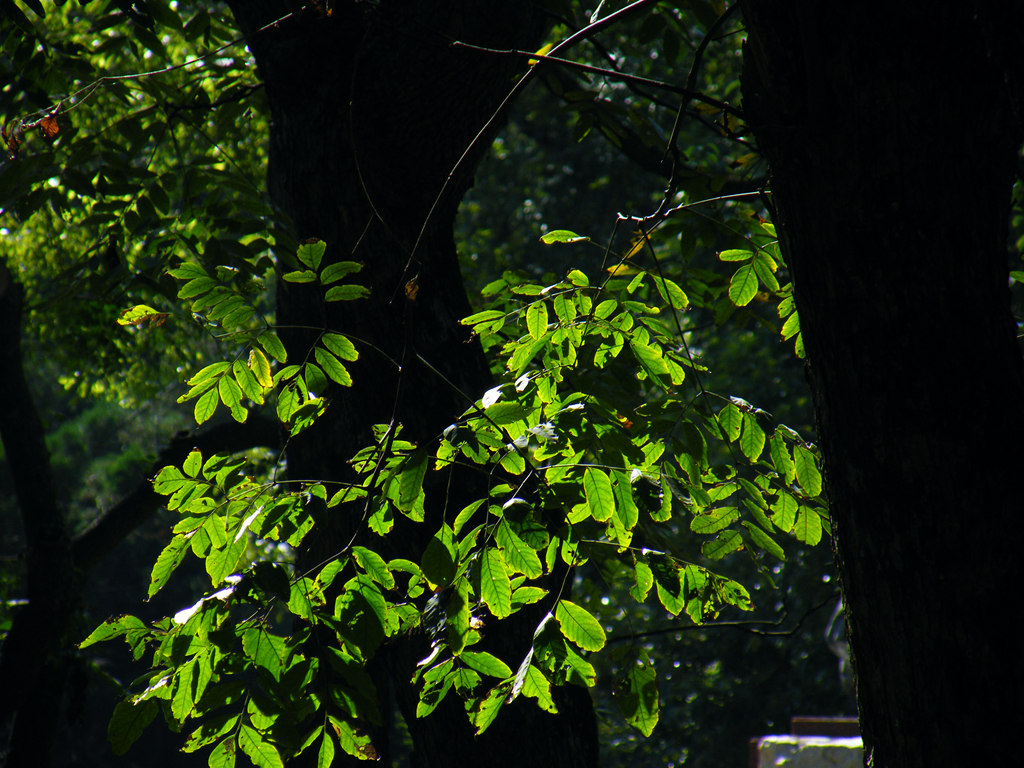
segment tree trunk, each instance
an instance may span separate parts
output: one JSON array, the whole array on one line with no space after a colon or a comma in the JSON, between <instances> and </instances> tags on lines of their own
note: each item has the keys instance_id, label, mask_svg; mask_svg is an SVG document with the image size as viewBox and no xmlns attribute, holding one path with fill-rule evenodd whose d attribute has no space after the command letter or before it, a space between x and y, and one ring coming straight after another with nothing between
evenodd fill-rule
<instances>
[{"instance_id":1,"label":"tree trunk","mask_svg":"<svg viewBox=\"0 0 1024 768\"><path fill-rule=\"evenodd\" d=\"M456 207L491 136L472 144L511 86L519 64L514 59L450 46L455 39L497 49L538 47L547 22L530 4L435 2L334 3L330 15L308 12L260 32L268 23L287 15L286 2L240 0L230 3L257 61L272 113L268 185L273 203L290 218L297 238L319 237L329 245L324 261L355 260L365 264L354 280L372 289L368 300L324 304L321 288L290 284L278 286L277 317L292 362L301 362L323 327L354 337L362 357L352 368L353 387L328 392L330 407L317 425L291 442L286 455L291 478L346 479L346 463L356 450L372 443L373 424L402 424L402 437L423 444L435 440L491 383L483 352L458 323L469 312L452 235ZM456 697L422 723L413 716L417 694L409 683L417 658L427 654L426 640L414 638L383 647L376 669L380 694L392 689L412 732L418 765L441 766L473 762L489 765L595 765L596 729L586 692L569 691L560 715L555 718L530 705L507 707L486 735L476 740ZM386 556L404 556L417 561L444 513L455 514L475 491L473 478L459 477L428 489L426 525L397 525L385 541L370 542ZM328 533L320 530L302 557L313 564L342 550L353 529L342 522ZM494 628L525 656L535 624L509 622ZM386 728L372 735L378 749L387 760ZM457 166L461 154L472 145L468 158Z\"/></svg>"},{"instance_id":2,"label":"tree trunk","mask_svg":"<svg viewBox=\"0 0 1024 768\"><path fill-rule=\"evenodd\" d=\"M825 3L748 2L744 107L772 173L772 199L785 257L793 273L819 427L856 672L866 763L875 766L1011 765L1019 762L1019 734L999 725L1020 721L1024 689L1019 635L1006 618L1021 572L1017 539L1022 508L1018 478L1024 462L1024 369L1009 308L1007 280L1007 214L1021 136L1011 50L1000 37L1020 32L1020 19L991 19L998 12L959 2L861 5L840 19Z\"/></svg>"}]
</instances>

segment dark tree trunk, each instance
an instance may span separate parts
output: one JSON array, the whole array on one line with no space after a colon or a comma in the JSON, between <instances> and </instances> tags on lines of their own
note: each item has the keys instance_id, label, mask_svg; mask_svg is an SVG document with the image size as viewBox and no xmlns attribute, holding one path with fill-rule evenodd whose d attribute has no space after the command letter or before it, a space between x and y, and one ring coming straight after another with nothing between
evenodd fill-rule
<instances>
[{"instance_id":1,"label":"dark tree trunk","mask_svg":"<svg viewBox=\"0 0 1024 768\"><path fill-rule=\"evenodd\" d=\"M1020 763L1019 735L1008 724L1021 722L1024 689L1019 634L1011 618L1021 571L1018 539L1022 509L1019 479L1024 460L1024 370L1009 308L1007 280L1007 215L1021 138L1015 57L1003 38L1020 32L1020 18L990 18L1000 12L960 2L858 5L841 16L827 3L759 2L744 5L748 32L743 105L772 172L771 190L784 253L792 270L816 405L855 666L866 762L875 766L1007 765Z\"/></svg>"},{"instance_id":2,"label":"dark tree trunk","mask_svg":"<svg viewBox=\"0 0 1024 768\"><path fill-rule=\"evenodd\" d=\"M258 445L279 446L277 424L257 417L242 425L230 422L195 433L182 432L169 441L152 468L131 493L102 513L87 529L72 537L65 512L57 498L43 423L32 396L22 361L21 332L25 291L0 260L0 438L10 470L23 523L26 569L24 589L26 604L18 609L0 650L0 764L9 768L50 766L55 745L68 727L68 681L75 669L74 647L87 630L81 626L84 591L91 573L117 545L163 504L163 498L154 492L150 478L165 464L179 465L194 447L208 453L241 451Z\"/></svg>"},{"instance_id":3,"label":"dark tree trunk","mask_svg":"<svg viewBox=\"0 0 1024 768\"><path fill-rule=\"evenodd\" d=\"M372 424L402 424L403 438L429 444L491 384L483 352L458 323L469 312L452 235L456 207L491 136L484 137L456 169L458 160L510 89L519 64L513 59L450 46L455 39L493 48L537 48L546 27L544 15L527 3L406 2L335 3L331 16L309 13L260 32L269 23L288 14L286 2L242 0L230 3L256 58L272 114L268 182L272 202L291 219L297 238L317 237L329 244L325 260L357 260L365 265L355 280L371 289L369 300L324 304L320 288L283 284L278 287L277 318L292 361L301 362L322 328L344 332L356 339L362 358L352 367L353 387L328 393L331 404L322 421L287 447L288 472L292 478L345 479L347 459L370 442ZM475 738L456 697L425 721L414 719L416 692L409 683L417 657L426 655L426 642L419 638L390 644L380 651L376 671L380 693L392 689L414 737L418 765L593 765L596 761L596 728L586 692L568 691L557 718L521 702L505 710L484 737ZM473 478L461 477L428 490L426 525L398 525L385 541L368 542L380 551L419 560L425 541L436 529L446 508L453 515L473 488ZM304 559L316 563L342 550L352 530L342 521L309 544ZM535 623L496 627L518 654L526 655ZM373 735L378 750L387 758L385 729Z\"/></svg>"}]
</instances>

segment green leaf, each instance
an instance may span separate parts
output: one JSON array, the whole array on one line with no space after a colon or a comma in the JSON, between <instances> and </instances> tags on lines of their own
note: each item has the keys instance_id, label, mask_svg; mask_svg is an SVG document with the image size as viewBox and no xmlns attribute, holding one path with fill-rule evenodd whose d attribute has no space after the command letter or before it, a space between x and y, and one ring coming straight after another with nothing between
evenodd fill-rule
<instances>
[{"instance_id":1,"label":"green leaf","mask_svg":"<svg viewBox=\"0 0 1024 768\"><path fill-rule=\"evenodd\" d=\"M349 284L330 288L325 295L325 300L329 302L340 301L346 301L362 299L370 295L369 289L360 285Z\"/></svg>"},{"instance_id":2,"label":"green leaf","mask_svg":"<svg viewBox=\"0 0 1024 768\"><path fill-rule=\"evenodd\" d=\"M573 286L580 287L589 287L590 283L588 278L585 273L577 269L572 269L567 273L566 277Z\"/></svg>"},{"instance_id":3,"label":"green leaf","mask_svg":"<svg viewBox=\"0 0 1024 768\"><path fill-rule=\"evenodd\" d=\"M699 514L695 514L690 525L691 531L700 534L713 534L726 528L734 522L739 519L739 512L735 507L727 506L708 509Z\"/></svg>"},{"instance_id":4,"label":"green leaf","mask_svg":"<svg viewBox=\"0 0 1024 768\"><path fill-rule=\"evenodd\" d=\"M631 542L634 529L639 519L639 510L633 498L631 486L628 473L616 469L612 474L614 480L613 491L615 498L615 507L613 517L614 528L620 547L620 551L628 547Z\"/></svg>"},{"instance_id":5,"label":"green leaf","mask_svg":"<svg viewBox=\"0 0 1024 768\"><path fill-rule=\"evenodd\" d=\"M540 241L545 244L564 243L571 243L585 241L589 241L588 237L579 235L569 230L553 230L541 236Z\"/></svg>"},{"instance_id":6,"label":"green leaf","mask_svg":"<svg viewBox=\"0 0 1024 768\"><path fill-rule=\"evenodd\" d=\"M454 543L454 535L449 527L445 525L438 531L425 548L421 563L422 570L427 579L433 584L442 587L449 586L455 575L456 551Z\"/></svg>"},{"instance_id":7,"label":"green leaf","mask_svg":"<svg viewBox=\"0 0 1024 768\"><path fill-rule=\"evenodd\" d=\"M387 590L395 589L395 580L383 558L378 553L361 546L353 546L351 551L353 556L359 566L377 583Z\"/></svg>"},{"instance_id":8,"label":"green leaf","mask_svg":"<svg viewBox=\"0 0 1024 768\"><path fill-rule=\"evenodd\" d=\"M240 714L223 713L203 722L189 737L182 748L183 752L189 753L197 750L220 739L235 729L240 718Z\"/></svg>"},{"instance_id":9,"label":"green leaf","mask_svg":"<svg viewBox=\"0 0 1024 768\"><path fill-rule=\"evenodd\" d=\"M627 659L627 667L614 688L615 700L626 721L645 736L650 736L659 719L659 697L656 672L645 649L640 648L636 659Z\"/></svg>"},{"instance_id":10,"label":"green leaf","mask_svg":"<svg viewBox=\"0 0 1024 768\"><path fill-rule=\"evenodd\" d=\"M773 513L771 519L774 525L784 532L790 532L795 524L799 507L798 502L788 493L782 490L777 501L770 506Z\"/></svg>"},{"instance_id":11,"label":"green leaf","mask_svg":"<svg viewBox=\"0 0 1024 768\"><path fill-rule=\"evenodd\" d=\"M770 554L780 561L786 561L785 553L781 546L776 542L763 530L759 526L744 520L742 524L746 528L754 544Z\"/></svg>"},{"instance_id":12,"label":"green leaf","mask_svg":"<svg viewBox=\"0 0 1024 768\"><path fill-rule=\"evenodd\" d=\"M816 511L806 506L801 505L793 529L794 535L801 541L813 546L819 544L822 534L822 525L820 516Z\"/></svg>"},{"instance_id":13,"label":"green leaf","mask_svg":"<svg viewBox=\"0 0 1024 768\"><path fill-rule=\"evenodd\" d=\"M238 742L239 746L257 768L283 768L284 764L278 750L264 738L258 731L251 727L243 724L240 729L238 736Z\"/></svg>"},{"instance_id":14,"label":"green leaf","mask_svg":"<svg viewBox=\"0 0 1024 768\"><path fill-rule=\"evenodd\" d=\"M711 559L720 559L731 552L738 550L743 547L743 542L742 535L737 531L733 529L728 529L722 533L713 540L702 544L701 549L702 553L707 557Z\"/></svg>"},{"instance_id":15,"label":"green leaf","mask_svg":"<svg viewBox=\"0 0 1024 768\"><path fill-rule=\"evenodd\" d=\"M726 438L729 442L733 442L740 436L743 423L743 412L733 404L729 403L719 412L718 421L724 432Z\"/></svg>"},{"instance_id":16,"label":"green leaf","mask_svg":"<svg viewBox=\"0 0 1024 768\"><path fill-rule=\"evenodd\" d=\"M348 371L338 358L322 347L317 346L314 351L314 356L324 371L332 380L341 385L347 387L352 385L352 378Z\"/></svg>"},{"instance_id":17,"label":"green leaf","mask_svg":"<svg viewBox=\"0 0 1024 768\"><path fill-rule=\"evenodd\" d=\"M231 734L222 740L211 752L208 759L209 768L234 768L236 760L237 746L235 735Z\"/></svg>"},{"instance_id":18,"label":"green leaf","mask_svg":"<svg viewBox=\"0 0 1024 768\"><path fill-rule=\"evenodd\" d=\"M790 484L796 479L796 467L785 441L780 433L777 430L770 439L769 444L772 461L777 471L784 480L786 484Z\"/></svg>"},{"instance_id":19,"label":"green leaf","mask_svg":"<svg viewBox=\"0 0 1024 768\"><path fill-rule=\"evenodd\" d=\"M336 749L333 739L328 732L324 728L323 736L318 754L317 763L317 768L329 768L333 763Z\"/></svg>"},{"instance_id":20,"label":"green leaf","mask_svg":"<svg viewBox=\"0 0 1024 768\"><path fill-rule=\"evenodd\" d=\"M402 511L407 513L412 512L423 495L423 481L429 464L429 450L425 447L420 447L407 456L403 462L399 477L399 491L396 505Z\"/></svg>"},{"instance_id":21,"label":"green leaf","mask_svg":"<svg viewBox=\"0 0 1024 768\"><path fill-rule=\"evenodd\" d=\"M498 400L487 405L485 411L487 418L495 424L501 426L508 425L525 419L531 414L531 409L525 404L519 400Z\"/></svg>"},{"instance_id":22,"label":"green leaf","mask_svg":"<svg viewBox=\"0 0 1024 768\"><path fill-rule=\"evenodd\" d=\"M482 553L479 564L480 572L480 597L495 617L504 618L511 614L511 585L502 554L496 549L488 548Z\"/></svg>"},{"instance_id":23,"label":"green leaf","mask_svg":"<svg viewBox=\"0 0 1024 768\"><path fill-rule=\"evenodd\" d=\"M187 381L188 386L194 387L207 382L211 382L230 369L230 363L222 361L205 366Z\"/></svg>"},{"instance_id":24,"label":"green leaf","mask_svg":"<svg viewBox=\"0 0 1024 768\"><path fill-rule=\"evenodd\" d=\"M459 658L469 667L484 675L505 679L512 676L512 671L504 662L487 652L470 651L466 650L461 653Z\"/></svg>"},{"instance_id":25,"label":"green leaf","mask_svg":"<svg viewBox=\"0 0 1024 768\"><path fill-rule=\"evenodd\" d=\"M499 310L491 309L475 313L461 320L460 323L464 325L475 325L486 322L497 320L505 317L505 312Z\"/></svg>"},{"instance_id":26,"label":"green leaf","mask_svg":"<svg viewBox=\"0 0 1024 768\"><path fill-rule=\"evenodd\" d=\"M182 468L185 475L191 478L196 478L202 468L203 462L201 453L197 450L194 450L189 453L184 462Z\"/></svg>"},{"instance_id":27,"label":"green leaf","mask_svg":"<svg viewBox=\"0 0 1024 768\"><path fill-rule=\"evenodd\" d=\"M358 359L358 352L352 342L345 336L341 334L328 332L323 335L321 341L326 348L337 357L342 360L351 361Z\"/></svg>"},{"instance_id":28,"label":"green leaf","mask_svg":"<svg viewBox=\"0 0 1024 768\"><path fill-rule=\"evenodd\" d=\"M728 294L731 301L737 306L747 306L756 294L758 287L758 279L756 273L751 264L745 264L734 273L731 279Z\"/></svg>"},{"instance_id":29,"label":"green leaf","mask_svg":"<svg viewBox=\"0 0 1024 768\"><path fill-rule=\"evenodd\" d=\"M189 547L189 538L179 535L174 537L158 556L152 570L147 596L151 598L164 586L176 568L180 565Z\"/></svg>"},{"instance_id":30,"label":"green leaf","mask_svg":"<svg viewBox=\"0 0 1024 768\"><path fill-rule=\"evenodd\" d=\"M197 424L201 425L210 419L216 411L219 401L218 389L211 389L198 399L194 407L194 417Z\"/></svg>"},{"instance_id":31,"label":"green leaf","mask_svg":"<svg viewBox=\"0 0 1024 768\"><path fill-rule=\"evenodd\" d=\"M195 278L189 281L178 290L178 297L181 299L187 299L194 298L208 292L219 284L212 278L204 275L204 276Z\"/></svg>"},{"instance_id":32,"label":"green leaf","mask_svg":"<svg viewBox=\"0 0 1024 768\"><path fill-rule=\"evenodd\" d=\"M242 645L244 653L259 667L267 670L275 680L280 680L290 654L284 638L270 633L262 625L245 630L242 635Z\"/></svg>"},{"instance_id":33,"label":"green leaf","mask_svg":"<svg viewBox=\"0 0 1024 768\"><path fill-rule=\"evenodd\" d=\"M689 305L689 299L683 290L674 282L662 277L655 277L654 282L656 287L663 300L672 308L678 310L685 310Z\"/></svg>"},{"instance_id":34,"label":"green leaf","mask_svg":"<svg viewBox=\"0 0 1024 768\"><path fill-rule=\"evenodd\" d=\"M529 334L535 339L542 339L545 335L547 331L548 321L548 311L546 301L537 301L529 306L526 313L526 321Z\"/></svg>"},{"instance_id":35,"label":"green leaf","mask_svg":"<svg viewBox=\"0 0 1024 768\"><path fill-rule=\"evenodd\" d=\"M494 721L507 699L511 684L504 683L496 686L488 693L486 697L480 700L476 711L473 716L473 722L476 727L476 735L482 734Z\"/></svg>"},{"instance_id":36,"label":"green leaf","mask_svg":"<svg viewBox=\"0 0 1024 768\"><path fill-rule=\"evenodd\" d=\"M302 243L299 247L296 254L299 261L304 265L313 270L319 269L321 261L326 249L326 243L320 240L312 240L314 241Z\"/></svg>"},{"instance_id":37,"label":"green leaf","mask_svg":"<svg viewBox=\"0 0 1024 768\"><path fill-rule=\"evenodd\" d=\"M742 261L750 259L754 256L753 252L747 250L737 249L729 249L719 253L719 259L724 262L731 262Z\"/></svg>"},{"instance_id":38,"label":"green leaf","mask_svg":"<svg viewBox=\"0 0 1024 768\"><path fill-rule=\"evenodd\" d=\"M358 272L362 269L363 265L357 262L347 261L343 261L328 265L322 271L320 277L321 284L326 285L341 279L349 274Z\"/></svg>"},{"instance_id":39,"label":"green leaf","mask_svg":"<svg viewBox=\"0 0 1024 768\"><path fill-rule=\"evenodd\" d=\"M267 330L257 336L257 341L269 355L280 363L285 363L287 359L287 351L275 332Z\"/></svg>"},{"instance_id":40,"label":"green leaf","mask_svg":"<svg viewBox=\"0 0 1024 768\"><path fill-rule=\"evenodd\" d=\"M822 488L822 478L813 453L801 444L794 447L794 462L797 478L802 488L811 496L817 496L821 494Z\"/></svg>"},{"instance_id":41,"label":"green leaf","mask_svg":"<svg viewBox=\"0 0 1024 768\"><path fill-rule=\"evenodd\" d=\"M600 522L607 522L615 512L615 501L610 479L607 473L600 469L593 467L588 467L585 471L583 481L584 491L589 509L594 519Z\"/></svg>"},{"instance_id":42,"label":"green leaf","mask_svg":"<svg viewBox=\"0 0 1024 768\"><path fill-rule=\"evenodd\" d=\"M136 704L129 700L122 700L116 705L108 727L108 738L114 753L118 755L124 755L158 713L159 709L158 702L154 699L145 699Z\"/></svg>"},{"instance_id":43,"label":"green leaf","mask_svg":"<svg viewBox=\"0 0 1024 768\"><path fill-rule=\"evenodd\" d=\"M584 650L591 651L598 651L605 646L606 638L605 632L596 618L585 609L578 605L567 600L559 600L555 612L555 617L559 624L563 635Z\"/></svg>"},{"instance_id":44,"label":"green leaf","mask_svg":"<svg viewBox=\"0 0 1024 768\"><path fill-rule=\"evenodd\" d=\"M507 564L513 573L521 573L530 578L537 578L542 575L543 571L538 553L524 542L511 528L506 519L502 519L495 532L495 539L501 550Z\"/></svg>"},{"instance_id":45,"label":"green leaf","mask_svg":"<svg viewBox=\"0 0 1024 768\"><path fill-rule=\"evenodd\" d=\"M123 326L143 326L149 317L155 322L161 323L161 319L166 319L168 313L162 313L155 309L146 305L136 305L122 311L117 318L117 324Z\"/></svg>"},{"instance_id":46,"label":"green leaf","mask_svg":"<svg viewBox=\"0 0 1024 768\"><path fill-rule=\"evenodd\" d=\"M232 372L238 385L245 397L254 403L262 405L264 401L263 388L252 371L242 360L236 359L232 365Z\"/></svg>"},{"instance_id":47,"label":"green leaf","mask_svg":"<svg viewBox=\"0 0 1024 768\"><path fill-rule=\"evenodd\" d=\"M124 615L113 619L109 619L99 626L84 640L77 645L80 650L100 642L104 642L117 637L124 636L126 641L132 648L134 652L137 647L142 651L145 646L145 640L149 633L144 623L136 617L131 615ZM141 653L134 653L136 659L140 658Z\"/></svg>"},{"instance_id":48,"label":"green leaf","mask_svg":"<svg viewBox=\"0 0 1024 768\"><path fill-rule=\"evenodd\" d=\"M522 606L538 602L548 595L548 590L534 586L520 586L513 591L511 600L513 612Z\"/></svg>"},{"instance_id":49,"label":"green leaf","mask_svg":"<svg viewBox=\"0 0 1024 768\"><path fill-rule=\"evenodd\" d=\"M765 433L758 423L755 414L746 411L743 415L743 427L739 442L740 449L749 461L756 462L763 451L765 442Z\"/></svg>"},{"instance_id":50,"label":"green leaf","mask_svg":"<svg viewBox=\"0 0 1024 768\"><path fill-rule=\"evenodd\" d=\"M485 499L478 499L465 507L459 512L453 524L453 532L457 535L465 524L470 520L477 511L486 501Z\"/></svg>"}]
</instances>

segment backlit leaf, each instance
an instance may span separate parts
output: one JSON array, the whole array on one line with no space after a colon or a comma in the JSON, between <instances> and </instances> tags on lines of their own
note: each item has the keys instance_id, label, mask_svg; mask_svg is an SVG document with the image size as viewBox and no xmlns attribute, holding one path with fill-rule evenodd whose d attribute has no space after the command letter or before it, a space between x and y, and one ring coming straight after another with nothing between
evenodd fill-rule
<instances>
[{"instance_id":1,"label":"backlit leaf","mask_svg":"<svg viewBox=\"0 0 1024 768\"><path fill-rule=\"evenodd\" d=\"M459 657L466 665L482 674L503 679L511 677L512 673L511 669L502 661L488 652L472 651L462 651L462 653Z\"/></svg>"},{"instance_id":2,"label":"backlit leaf","mask_svg":"<svg viewBox=\"0 0 1024 768\"><path fill-rule=\"evenodd\" d=\"M575 603L565 600L559 600L555 612L555 617L561 628L563 635L584 650L597 651L604 647L606 640L605 632L596 618L585 609Z\"/></svg>"},{"instance_id":3,"label":"backlit leaf","mask_svg":"<svg viewBox=\"0 0 1024 768\"><path fill-rule=\"evenodd\" d=\"M744 264L734 273L730 281L729 292L729 299L737 306L745 306L753 299L757 292L758 286L758 279L752 265Z\"/></svg>"},{"instance_id":4,"label":"backlit leaf","mask_svg":"<svg viewBox=\"0 0 1024 768\"><path fill-rule=\"evenodd\" d=\"M540 241L545 244L562 243L571 243L583 241L589 241L588 237L579 235L574 232L567 230L553 230L541 236Z\"/></svg>"},{"instance_id":5,"label":"backlit leaf","mask_svg":"<svg viewBox=\"0 0 1024 768\"><path fill-rule=\"evenodd\" d=\"M610 479L607 473L600 469L593 467L588 467L584 474L583 483L585 496L591 513L595 520L602 522L607 522L615 512L615 502Z\"/></svg>"},{"instance_id":6,"label":"backlit leaf","mask_svg":"<svg viewBox=\"0 0 1024 768\"><path fill-rule=\"evenodd\" d=\"M797 445L794 449L794 461L797 479L804 490L811 496L819 496L822 490L822 478L817 466L816 460L812 452L802 445Z\"/></svg>"},{"instance_id":7,"label":"backlit leaf","mask_svg":"<svg viewBox=\"0 0 1024 768\"><path fill-rule=\"evenodd\" d=\"M480 596L495 617L504 618L511 614L511 596L512 592L508 574L505 568L505 563L501 553L497 549L488 548L482 553L479 564L480 572Z\"/></svg>"}]
</instances>

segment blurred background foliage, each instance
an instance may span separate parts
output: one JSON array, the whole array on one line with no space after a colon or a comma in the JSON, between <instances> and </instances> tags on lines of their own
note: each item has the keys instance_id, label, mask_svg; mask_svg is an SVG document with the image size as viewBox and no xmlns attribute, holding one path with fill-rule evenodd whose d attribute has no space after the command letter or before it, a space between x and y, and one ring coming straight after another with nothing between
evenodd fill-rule
<instances>
[{"instance_id":1,"label":"blurred background foliage","mask_svg":"<svg viewBox=\"0 0 1024 768\"><path fill-rule=\"evenodd\" d=\"M190 254L248 293L259 311L272 321L274 246L286 243L287 224L263 195L268 114L254 65L225 6L189 1L99 2L38 6L7 1L2 26L0 109L10 156L0 167L0 256L27 291L22 336L23 359L44 421L60 497L77 530L130 490L171 435L188 424L188 413L174 403L189 372L226 354L232 339L202 332L178 301L167 267ZM738 117L743 32L740 17L715 1L662 2L572 53L573 61L611 74L548 64L516 105L464 201L456 231L470 300L508 269L553 282L572 266L597 275L622 261L661 270L690 294L686 342L694 357L714 364L701 383L709 391L744 398L813 441L813 415L794 343L780 340L777 304L765 297L738 309L727 298L731 267L716 257L724 249L748 247L768 213L758 195L765 170ZM744 766L749 737L787 730L790 716L854 714L825 636L838 596L828 545L808 548L790 541L785 563L769 565L751 560L729 575L753 587L755 615L721 616L722 626L695 627L630 599L625 569L587 567L577 575L576 594L604 620L613 646L642 645L656 665L661 691L662 722L646 740L620 720L611 689L596 688L604 766ZM112 645L81 658L81 674L59 732L68 765L115 765L105 743L105 723L121 684L136 674ZM135 533L91 580L82 637L99 621L138 603L169 523L165 514ZM22 539L7 464L0 471L0 634L19 600ZM122 764L191 764L171 735L152 728ZM556 1L553 41L614 8ZM677 212L641 248L634 248L635 217L712 198L723 198ZM147 611L164 616L189 602L189 571L184 568ZM117 326L118 313L132 304L148 304L168 315L160 324ZM558 228L584 234L591 242L553 246L540 244L540 235ZM41 127L13 132L55 114L60 132L46 139ZM599 671L611 679L615 654L601 655Z\"/></svg>"}]
</instances>

